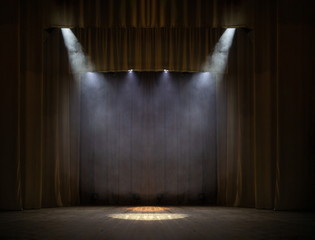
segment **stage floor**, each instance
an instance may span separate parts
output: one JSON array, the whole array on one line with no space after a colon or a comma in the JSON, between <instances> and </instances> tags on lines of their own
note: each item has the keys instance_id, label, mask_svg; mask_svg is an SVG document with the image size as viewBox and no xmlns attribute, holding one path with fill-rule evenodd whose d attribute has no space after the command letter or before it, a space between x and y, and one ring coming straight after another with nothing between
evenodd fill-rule
<instances>
[{"instance_id":1,"label":"stage floor","mask_svg":"<svg viewBox=\"0 0 315 240\"><path fill-rule=\"evenodd\" d=\"M315 239L315 214L304 212L283 212L242 208L212 207L68 207L64 208L56 208L7 212L0 212L0 239L69 239L73 240L80 239L104 239L108 240L119 239L173 239L225 239L305 239Z\"/></svg>"}]
</instances>

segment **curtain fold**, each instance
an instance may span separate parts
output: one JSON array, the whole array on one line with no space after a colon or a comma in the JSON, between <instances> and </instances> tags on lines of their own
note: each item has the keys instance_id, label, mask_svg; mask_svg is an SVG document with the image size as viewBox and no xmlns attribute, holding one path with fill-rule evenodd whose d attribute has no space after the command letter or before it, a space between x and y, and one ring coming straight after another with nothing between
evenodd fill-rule
<instances>
[{"instance_id":1,"label":"curtain fold","mask_svg":"<svg viewBox=\"0 0 315 240\"><path fill-rule=\"evenodd\" d=\"M228 70L220 79L217 83L217 118L218 122L217 126L218 136L217 140L218 186L218 205L255 207L255 193L257 189L255 178L254 152L255 140L253 133L255 127L252 121L254 113L253 108L254 97L253 93L254 87L252 82L253 78L253 65L252 60L253 52L252 33L241 30L237 30L229 57Z\"/></svg>"},{"instance_id":2,"label":"curtain fold","mask_svg":"<svg viewBox=\"0 0 315 240\"><path fill-rule=\"evenodd\" d=\"M45 50L44 75L45 83L43 96L44 112L44 117L43 121L44 127L43 147L44 155L43 171L42 206L50 207L53 206L64 206L75 205L79 203L79 162L80 158L79 151L79 138L80 132L79 127L80 121L79 110L79 84L71 75L69 68L68 58L62 37L54 31L47 40L45 44ZM61 51L55 51L56 48L64 49Z\"/></svg>"},{"instance_id":3,"label":"curtain fold","mask_svg":"<svg viewBox=\"0 0 315 240\"><path fill-rule=\"evenodd\" d=\"M21 86L20 73L20 30L19 7L18 1L14 0L0 7L0 30L1 34L0 57L1 60L0 73L1 86L0 91L0 107L1 111L0 126L0 144L1 148L0 153L0 209L11 210L21 209L23 207L21 193L22 189L21 182L21 166L20 157L21 153L20 148L20 135L21 131L20 126L20 112L21 108L20 99Z\"/></svg>"},{"instance_id":4,"label":"curtain fold","mask_svg":"<svg viewBox=\"0 0 315 240\"><path fill-rule=\"evenodd\" d=\"M20 137L21 151L20 159L21 165L21 179L23 207L27 209L41 207L42 182L42 175L43 153L42 144L43 124L42 117L43 103L42 99L43 87L43 75L42 77L43 63L42 46L43 34L39 25L34 25L35 20L41 22L42 16L38 11L41 5L36 5L31 8L26 1L21 1L21 9L25 9L21 15L20 31L20 64L21 90L20 94L21 102L21 133ZM37 52L33 50L37 48Z\"/></svg>"},{"instance_id":5,"label":"curtain fold","mask_svg":"<svg viewBox=\"0 0 315 240\"><path fill-rule=\"evenodd\" d=\"M2 92L1 111L8 116L2 119L1 127L3 127L1 158L1 167L0 204L1 208L10 210L72 205L79 203L79 175L78 136L75 129L78 121L75 116L78 110L75 104L71 107L73 103L78 102L75 85L70 87L71 77L67 61L67 55L61 55L54 50L50 51L55 57L51 58L48 49L52 49L51 44L58 46L56 38L46 38L48 33L42 29L41 0L32 6L29 1L13 1L10 5L1 9L10 13L6 21L14 21L9 24L1 22L1 33L5 34L1 60L5 59L1 68ZM47 77L47 72L55 80L51 82ZM63 40L59 38L61 44L63 48Z\"/></svg>"},{"instance_id":6,"label":"curtain fold","mask_svg":"<svg viewBox=\"0 0 315 240\"><path fill-rule=\"evenodd\" d=\"M74 29L74 33L94 66L94 71L103 72L128 71L130 69L142 71L160 71L167 69L171 71L192 72L204 71L203 67L214 48L216 42L224 30L222 29L198 28L111 28L107 29L99 28L88 28L86 29Z\"/></svg>"},{"instance_id":7,"label":"curtain fold","mask_svg":"<svg viewBox=\"0 0 315 240\"><path fill-rule=\"evenodd\" d=\"M239 26L248 27L252 26L252 20L251 11L253 3L248 0L221 1L215 0L120 0L108 0L104 1L98 0L70 1L51 0L45 2L43 10L45 13L45 25L47 28L60 26L67 27L79 27L84 28L88 27L107 28L127 27L146 28L181 27L202 27Z\"/></svg>"}]
</instances>

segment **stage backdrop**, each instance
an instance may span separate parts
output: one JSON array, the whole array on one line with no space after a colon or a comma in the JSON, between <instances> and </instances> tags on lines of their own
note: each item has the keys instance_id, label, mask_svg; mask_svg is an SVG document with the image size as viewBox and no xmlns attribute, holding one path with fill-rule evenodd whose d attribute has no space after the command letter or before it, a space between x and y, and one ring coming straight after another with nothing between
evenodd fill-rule
<instances>
[{"instance_id":1,"label":"stage backdrop","mask_svg":"<svg viewBox=\"0 0 315 240\"><path fill-rule=\"evenodd\" d=\"M148 72L123 72L119 73L87 73L81 81L81 174L80 178L81 194L81 203L138 204L161 204L216 203L216 172L216 86L214 77L208 72L200 73Z\"/></svg>"},{"instance_id":2,"label":"stage backdrop","mask_svg":"<svg viewBox=\"0 0 315 240\"><path fill-rule=\"evenodd\" d=\"M154 8L151 1L137 1L130 9L126 0L96 1L63 1L13 0L0 3L0 31L3 36L0 53L1 62L0 75L2 80L0 99L1 110L0 193L0 209L12 210L75 205L80 204L80 98L77 92L80 87L70 74L67 53L59 30L50 27L77 27L72 30L97 67L103 66L103 70L127 70L136 63L151 63L147 65L139 64L141 71L159 71L167 68L177 72L200 71L196 68L211 52L222 33L212 28L218 26L252 26L252 29L238 29L230 52L228 70L220 81L216 81L217 93L217 204L227 206L237 206L273 209L314 209L315 197L314 158L315 128L315 87L314 76L315 48L311 47L315 41L314 26L314 1L300 0L298 6L295 1L275 0L255 1L244 0L182 1L155 1L163 5ZM165 43L173 43L169 48L160 50L173 50L165 55L156 55L155 51L149 54L142 54L143 49L152 50L147 43L149 39L156 40L154 45L162 47ZM124 59L119 54L127 44L133 59ZM94 51L94 43L104 46L110 46L111 51ZM203 51L199 42L210 43L209 52ZM110 33L105 43L112 41L110 45L104 44L104 33ZM138 41L118 41L127 36ZM160 32L166 36L159 40L155 37ZM247 25L240 16L251 19ZM137 47L138 54L134 55L133 45ZM171 62L161 56L171 56ZM112 69L109 64L121 64ZM96 60L103 60L100 65ZM139 45L144 42L148 45Z\"/></svg>"}]
</instances>

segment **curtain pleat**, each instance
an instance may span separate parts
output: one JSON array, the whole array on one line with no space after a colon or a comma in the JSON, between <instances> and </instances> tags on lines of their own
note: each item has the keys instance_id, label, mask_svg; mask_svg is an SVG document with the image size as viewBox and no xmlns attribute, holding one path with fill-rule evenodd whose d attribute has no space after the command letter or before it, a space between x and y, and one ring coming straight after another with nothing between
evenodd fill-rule
<instances>
[{"instance_id":1,"label":"curtain pleat","mask_svg":"<svg viewBox=\"0 0 315 240\"><path fill-rule=\"evenodd\" d=\"M1 88L0 89L0 102L1 112L0 129L1 135L0 142L1 146L0 157L0 209L13 210L20 209L23 207L21 194L22 188L21 184L20 137L20 94L21 86L19 69L20 65L19 40L20 42L19 29L19 21L16 22L18 11L12 11L14 5L17 1L12 1L11 4L7 4L2 10L5 12L10 11L13 17L13 19L6 18L6 22L1 21L0 26L1 35L6 37L1 39L0 52L0 59L6 59L2 63L0 69ZM7 39L11 39L8 43Z\"/></svg>"},{"instance_id":2,"label":"curtain pleat","mask_svg":"<svg viewBox=\"0 0 315 240\"><path fill-rule=\"evenodd\" d=\"M217 27L221 25L226 26L232 22L239 25L244 24L248 24L250 20L247 16L250 8L247 0L228 2L224 4L215 0L134 0L109 0L103 1L99 0L79 1L67 1L51 0L45 2L44 9L46 18L45 23L46 27L60 26L69 27L79 27L83 28L87 27L114 28L125 27L148 28L179 27ZM228 12L221 11L228 8ZM220 11L218 15L212 13ZM232 12L237 9L237 13Z\"/></svg>"},{"instance_id":3,"label":"curtain pleat","mask_svg":"<svg viewBox=\"0 0 315 240\"><path fill-rule=\"evenodd\" d=\"M172 71L193 72L202 71L207 58L213 51L217 38L209 38L214 34L219 37L223 31L222 29L198 28L105 28L88 28L86 29L74 29L74 33L78 39L84 50L86 55L91 59L93 65L95 66L94 71L105 72L126 71L130 69L145 71L160 71L167 69Z\"/></svg>"},{"instance_id":4,"label":"curtain pleat","mask_svg":"<svg viewBox=\"0 0 315 240\"><path fill-rule=\"evenodd\" d=\"M217 147L218 175L218 204L222 205L255 207L255 181L254 174L255 170L254 161L255 157L253 150L255 146L254 136L252 134L254 127L252 123L252 117L254 114L253 104L254 100L252 93L254 89L252 82L253 76L253 70L252 57L253 46L250 40L251 35L244 31L238 30L234 39L234 44L231 50L229 59L227 72L218 83L217 92L217 117L218 121L217 128L218 132Z\"/></svg>"},{"instance_id":5,"label":"curtain pleat","mask_svg":"<svg viewBox=\"0 0 315 240\"><path fill-rule=\"evenodd\" d=\"M43 167L43 189L42 206L50 207L51 206L67 206L79 203L79 161L80 157L78 153L80 145L79 142L79 128L80 120L79 116L80 106L78 84L71 75L68 62L68 58L63 41L60 35L54 32L46 42L45 47L45 53L46 57L44 72L45 84L44 97L43 101L45 105L44 120L44 155L45 163ZM55 52L54 47L63 49L63 51Z\"/></svg>"}]
</instances>

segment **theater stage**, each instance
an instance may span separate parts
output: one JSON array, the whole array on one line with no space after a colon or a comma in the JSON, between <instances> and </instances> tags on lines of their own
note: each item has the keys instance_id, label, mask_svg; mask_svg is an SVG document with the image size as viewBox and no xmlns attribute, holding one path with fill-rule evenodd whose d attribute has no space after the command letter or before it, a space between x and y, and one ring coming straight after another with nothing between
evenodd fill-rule
<instances>
[{"instance_id":1,"label":"theater stage","mask_svg":"<svg viewBox=\"0 0 315 240\"><path fill-rule=\"evenodd\" d=\"M13 211L0 212L0 239L99 239L215 239L315 239L315 213L301 212L292 212L264 210L245 208L211 207L106 207L81 207L45 208L38 210Z\"/></svg>"}]
</instances>

